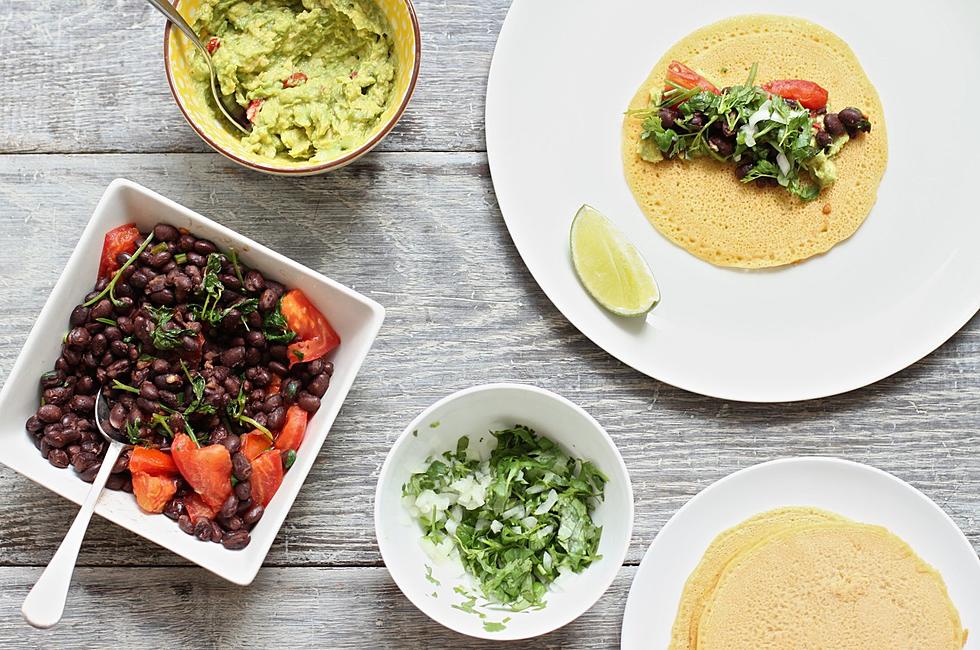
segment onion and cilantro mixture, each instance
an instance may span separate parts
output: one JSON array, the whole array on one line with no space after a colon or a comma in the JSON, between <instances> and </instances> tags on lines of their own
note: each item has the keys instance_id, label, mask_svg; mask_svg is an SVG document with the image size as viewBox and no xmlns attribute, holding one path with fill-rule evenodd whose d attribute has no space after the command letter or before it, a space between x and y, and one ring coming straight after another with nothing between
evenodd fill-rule
<instances>
[{"instance_id":1,"label":"onion and cilantro mixture","mask_svg":"<svg viewBox=\"0 0 980 650\"><path fill-rule=\"evenodd\" d=\"M858 108L848 107L837 113L827 112L828 92L810 80L781 80L755 85L757 65L753 65L745 83L718 90L712 83L684 64L675 61L669 64L665 90L651 93L650 107L631 112L644 120L637 151L642 159L655 163L667 159L691 159L709 156L719 161L735 163L736 178L745 184L755 182L761 186L781 186L805 202L816 199L821 190L836 181L837 173L832 159L850 139L871 131L871 123Z\"/></svg>"},{"instance_id":2,"label":"onion and cilantro mixture","mask_svg":"<svg viewBox=\"0 0 980 650\"><path fill-rule=\"evenodd\" d=\"M468 453L469 437L460 437L456 450L430 460L426 471L414 474L403 487L403 503L424 529L423 546L432 558L459 558L468 573L476 578L486 599L518 611L532 607L542 607L548 586L564 572L579 572L599 558L597 551L602 529L593 522L590 514L601 498L607 478L590 462L570 458L553 442L525 426L517 425L510 429L492 432L497 444L485 461Z\"/></svg>"}]
</instances>

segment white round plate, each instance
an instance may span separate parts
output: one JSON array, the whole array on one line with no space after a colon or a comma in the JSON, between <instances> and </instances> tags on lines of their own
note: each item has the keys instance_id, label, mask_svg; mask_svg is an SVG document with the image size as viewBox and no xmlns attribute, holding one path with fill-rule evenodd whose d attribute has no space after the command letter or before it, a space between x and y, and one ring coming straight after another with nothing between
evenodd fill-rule
<instances>
[{"instance_id":1,"label":"white round plate","mask_svg":"<svg viewBox=\"0 0 980 650\"><path fill-rule=\"evenodd\" d=\"M866 465L834 458L811 457L776 460L740 470L712 484L679 509L657 535L643 559L631 586L623 621L621 643L624 650L667 647L683 586L715 535L756 514L783 506L812 506L832 511L857 521L884 526L906 541L916 553L941 573L965 628L972 630L967 648L980 648L980 621L980 560L968 540L941 508L912 486L890 474Z\"/></svg>"},{"instance_id":2,"label":"white round plate","mask_svg":"<svg viewBox=\"0 0 980 650\"><path fill-rule=\"evenodd\" d=\"M976 186L980 173L980 128L970 107L980 105L980 3L950 0L903 5L901 11L882 11L879 3L703 0L691 12L644 0L515 0L501 30L490 71L486 112L487 150L498 203L516 246L539 285L572 324L610 354L647 375L688 390L721 398L748 401L785 401L817 398L859 388L903 369L941 345L980 309L980 218L976 204ZM888 124L889 162L875 208L855 235L826 254L787 268L753 272L714 267L669 242L649 225L629 191L622 172L620 134L623 111L652 66L672 44L695 29L726 17L753 12L799 15L831 29L851 45L881 96ZM582 290L569 260L568 231L575 212L585 202L607 214L644 254L659 282L664 299L644 320L619 319L605 312Z\"/></svg>"}]
</instances>

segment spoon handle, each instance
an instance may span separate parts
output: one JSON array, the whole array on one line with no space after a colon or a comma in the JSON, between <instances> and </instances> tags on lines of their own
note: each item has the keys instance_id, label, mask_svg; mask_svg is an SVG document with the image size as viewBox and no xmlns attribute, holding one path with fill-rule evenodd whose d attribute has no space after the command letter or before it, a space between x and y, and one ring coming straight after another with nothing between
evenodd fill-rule
<instances>
[{"instance_id":1,"label":"spoon handle","mask_svg":"<svg viewBox=\"0 0 980 650\"><path fill-rule=\"evenodd\" d=\"M99 471L85 500L59 548L34 586L24 600L21 610L22 614L28 623L37 628L49 628L56 624L62 617L69 587L80 547L96 504L106 481L123 447L121 443L113 442L109 446Z\"/></svg>"},{"instance_id":2,"label":"spoon handle","mask_svg":"<svg viewBox=\"0 0 980 650\"><path fill-rule=\"evenodd\" d=\"M171 3L167 0L148 0L148 2L166 16L168 20L180 29L192 42L199 49L206 53L206 48L194 31Z\"/></svg>"}]
</instances>

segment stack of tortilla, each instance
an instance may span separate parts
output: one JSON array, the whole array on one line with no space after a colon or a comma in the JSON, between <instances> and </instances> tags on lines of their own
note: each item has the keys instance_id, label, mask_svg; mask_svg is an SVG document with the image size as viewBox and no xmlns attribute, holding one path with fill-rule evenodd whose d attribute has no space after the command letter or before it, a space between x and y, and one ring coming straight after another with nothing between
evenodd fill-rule
<instances>
[{"instance_id":1,"label":"stack of tortilla","mask_svg":"<svg viewBox=\"0 0 980 650\"><path fill-rule=\"evenodd\" d=\"M792 507L764 512L722 533L713 541L685 585L672 631L671 650L690 650L786 648L836 649L841 648L908 648L960 650L968 637L939 573L917 556L906 543L883 527L854 522L838 515L812 508Z\"/></svg>"}]
</instances>

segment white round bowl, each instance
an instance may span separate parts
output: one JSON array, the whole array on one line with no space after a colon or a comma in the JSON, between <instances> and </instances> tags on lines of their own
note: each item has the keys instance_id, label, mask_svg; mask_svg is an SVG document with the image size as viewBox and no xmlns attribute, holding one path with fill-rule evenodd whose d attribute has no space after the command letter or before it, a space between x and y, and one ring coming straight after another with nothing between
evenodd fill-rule
<instances>
[{"instance_id":1,"label":"white round bowl","mask_svg":"<svg viewBox=\"0 0 980 650\"><path fill-rule=\"evenodd\" d=\"M498 640L522 639L545 634L572 621L589 609L609 587L622 565L631 537L633 517L633 495L629 476L621 455L607 432L583 409L557 394L532 386L502 383L477 386L454 393L430 406L409 424L391 449L379 475L375 503L375 525L378 544L389 573L406 597L430 618L451 629L470 636ZM455 449L459 436L468 435L472 444L481 438L492 439L488 432L508 428L520 423L559 444L570 456L592 461L608 478L603 500L593 513L593 520L603 528L598 551L602 557L580 573L566 575L553 584L547 595L545 608L514 613L481 607L480 589L458 561L435 563L421 548L422 529L402 505L402 487L412 474L425 468L427 459ZM467 599L454 590L459 587L477 596L478 610L487 618L455 608ZM498 623L509 617L503 630L486 630L484 623Z\"/></svg>"}]
</instances>

